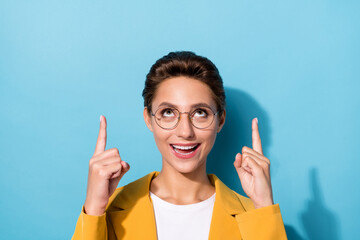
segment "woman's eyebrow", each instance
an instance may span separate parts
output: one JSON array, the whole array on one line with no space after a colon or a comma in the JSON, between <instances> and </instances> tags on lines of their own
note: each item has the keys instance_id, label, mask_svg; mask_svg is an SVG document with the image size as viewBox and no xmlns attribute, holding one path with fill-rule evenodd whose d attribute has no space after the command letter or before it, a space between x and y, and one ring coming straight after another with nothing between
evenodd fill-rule
<instances>
[{"instance_id":1,"label":"woman's eyebrow","mask_svg":"<svg viewBox=\"0 0 360 240\"><path fill-rule=\"evenodd\" d=\"M199 107L207 107L212 108L206 103L197 103L192 105L191 104L191 109ZM157 107L166 106L174 108L178 108L177 106L168 102L163 102Z\"/></svg>"},{"instance_id":2,"label":"woman's eyebrow","mask_svg":"<svg viewBox=\"0 0 360 240\"><path fill-rule=\"evenodd\" d=\"M211 108L208 104L204 103L197 103L199 104L194 104L190 107L193 108L202 107L206 107Z\"/></svg>"},{"instance_id":3,"label":"woman's eyebrow","mask_svg":"<svg viewBox=\"0 0 360 240\"><path fill-rule=\"evenodd\" d=\"M168 106L173 108L177 108L177 106L167 102L162 102L158 107L164 106Z\"/></svg>"}]
</instances>

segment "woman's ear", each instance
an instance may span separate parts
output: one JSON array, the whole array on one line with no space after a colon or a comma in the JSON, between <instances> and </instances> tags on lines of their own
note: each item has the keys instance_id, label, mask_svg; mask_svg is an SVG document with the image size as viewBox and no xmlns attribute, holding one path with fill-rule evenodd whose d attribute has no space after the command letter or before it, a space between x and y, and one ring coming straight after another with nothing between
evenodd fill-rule
<instances>
[{"instance_id":1,"label":"woman's ear","mask_svg":"<svg viewBox=\"0 0 360 240\"><path fill-rule=\"evenodd\" d=\"M149 112L147 107L145 107L144 110L143 114L145 123L150 131L152 132L153 131L151 119L151 116Z\"/></svg>"},{"instance_id":2,"label":"woman's ear","mask_svg":"<svg viewBox=\"0 0 360 240\"><path fill-rule=\"evenodd\" d=\"M218 130L217 132L219 133L224 125L225 124L226 114L226 110L224 109L219 121L219 125Z\"/></svg>"}]
</instances>

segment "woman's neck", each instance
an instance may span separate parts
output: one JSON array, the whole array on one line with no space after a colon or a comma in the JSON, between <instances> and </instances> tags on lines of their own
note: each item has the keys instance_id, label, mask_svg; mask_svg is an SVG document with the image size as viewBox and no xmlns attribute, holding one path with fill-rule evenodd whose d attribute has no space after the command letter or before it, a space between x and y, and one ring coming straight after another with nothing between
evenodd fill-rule
<instances>
[{"instance_id":1,"label":"woman's neck","mask_svg":"<svg viewBox=\"0 0 360 240\"><path fill-rule=\"evenodd\" d=\"M200 167L195 171L188 173L182 173L171 167L162 165L163 167L161 171L156 178L153 179L150 186L150 191L162 199L166 201L171 203L180 205L196 203L207 199L213 195L215 191L215 187L211 184L206 172L206 166Z\"/></svg>"}]
</instances>

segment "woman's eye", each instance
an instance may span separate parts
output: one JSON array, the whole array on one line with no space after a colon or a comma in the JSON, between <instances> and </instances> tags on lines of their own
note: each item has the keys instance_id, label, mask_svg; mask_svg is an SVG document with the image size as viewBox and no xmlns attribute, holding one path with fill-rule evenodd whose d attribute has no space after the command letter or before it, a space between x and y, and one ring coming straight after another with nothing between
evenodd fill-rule
<instances>
[{"instance_id":1,"label":"woman's eye","mask_svg":"<svg viewBox=\"0 0 360 240\"><path fill-rule=\"evenodd\" d=\"M207 117L208 115L207 111L206 111L202 109L198 109L194 111L193 117Z\"/></svg>"},{"instance_id":2,"label":"woman's eye","mask_svg":"<svg viewBox=\"0 0 360 240\"><path fill-rule=\"evenodd\" d=\"M174 111L171 109L164 109L162 112L162 116L165 117L171 117L175 116Z\"/></svg>"}]
</instances>

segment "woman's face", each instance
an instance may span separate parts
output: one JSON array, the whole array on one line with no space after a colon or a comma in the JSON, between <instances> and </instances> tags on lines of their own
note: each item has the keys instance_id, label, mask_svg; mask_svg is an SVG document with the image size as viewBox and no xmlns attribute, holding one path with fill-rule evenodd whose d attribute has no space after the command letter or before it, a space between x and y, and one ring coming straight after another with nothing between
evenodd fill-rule
<instances>
[{"instance_id":1,"label":"woman's face","mask_svg":"<svg viewBox=\"0 0 360 240\"><path fill-rule=\"evenodd\" d=\"M220 119L216 114L214 120L208 128L204 129L199 129L193 126L186 113L181 114L180 122L175 128L168 130L159 127L155 121L155 117L149 115L145 107L144 112L145 121L149 129L153 132L156 144L162 155L163 161L163 168L172 168L181 173L189 173L201 169L206 171L206 160L208 155L214 144L217 134L221 129L225 121L225 111ZM152 103L152 112L154 113L160 108L167 107L174 107L181 112L189 112L197 108L196 105L207 105L215 112L217 111L215 102L213 98L211 89L203 82L187 77L180 76L168 79L164 81L159 85ZM163 114L171 114L171 112L166 112Z\"/></svg>"}]
</instances>

